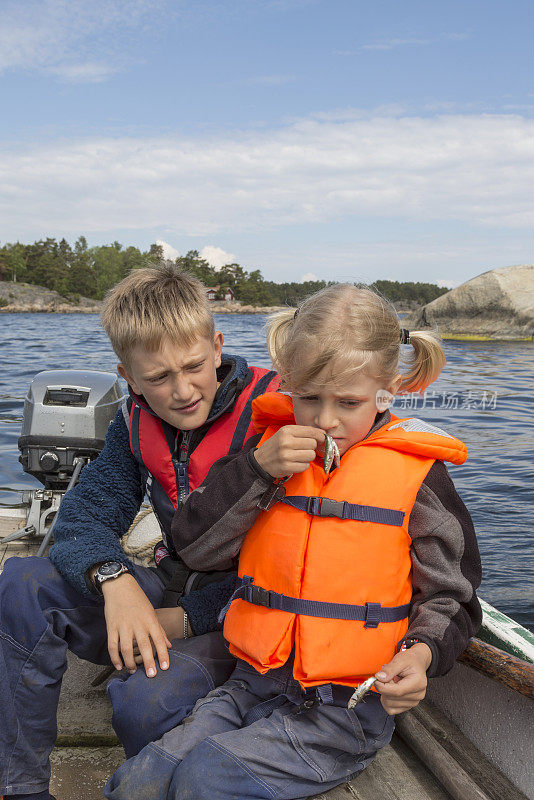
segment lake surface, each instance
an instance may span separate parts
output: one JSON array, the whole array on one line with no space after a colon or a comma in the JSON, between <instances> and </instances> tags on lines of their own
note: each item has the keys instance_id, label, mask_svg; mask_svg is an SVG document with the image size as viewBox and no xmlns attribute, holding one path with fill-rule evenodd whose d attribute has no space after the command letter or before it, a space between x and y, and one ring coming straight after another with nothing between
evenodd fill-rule
<instances>
[{"instance_id":1,"label":"lake surface","mask_svg":"<svg viewBox=\"0 0 534 800\"><path fill-rule=\"evenodd\" d=\"M449 467L454 481L474 520L482 556L484 575L480 593L482 598L534 631L534 424L534 342L444 342L448 364L441 376L423 397L413 395L396 402L393 411L403 416L416 415L442 427L465 441L470 449L466 465ZM21 471L17 444L22 418L24 397L34 374L45 369L89 369L115 371L116 359L96 315L0 314L0 507L16 506L21 501L20 490L39 486L37 480ZM256 365L269 367L263 329L265 317L257 315L222 315L216 317L216 325L226 334L225 351L239 353Z\"/></svg>"}]
</instances>

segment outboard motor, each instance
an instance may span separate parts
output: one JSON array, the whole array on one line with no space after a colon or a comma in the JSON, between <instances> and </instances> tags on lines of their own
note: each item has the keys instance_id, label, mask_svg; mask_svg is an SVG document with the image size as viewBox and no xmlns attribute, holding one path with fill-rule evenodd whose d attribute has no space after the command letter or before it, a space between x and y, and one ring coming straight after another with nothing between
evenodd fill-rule
<instances>
[{"instance_id":1,"label":"outboard motor","mask_svg":"<svg viewBox=\"0 0 534 800\"><path fill-rule=\"evenodd\" d=\"M19 459L25 472L32 474L47 488L65 490L73 474L76 459L95 459L103 448L107 429L122 401L122 392L117 376L111 373L79 370L52 370L38 373L33 380L24 403L23 421L18 446L22 454Z\"/></svg>"},{"instance_id":2,"label":"outboard motor","mask_svg":"<svg viewBox=\"0 0 534 800\"><path fill-rule=\"evenodd\" d=\"M123 393L116 374L104 372L80 370L51 370L38 373L33 379L24 403L23 421L18 446L21 452L19 459L25 472L34 476L44 485L44 489L23 491L23 502L30 507L25 528L5 538L3 542L28 535L45 535L39 554L43 551L51 536L53 523L47 529L47 520L57 511L64 493L75 484L84 465L98 456L104 446L106 432L123 400Z\"/></svg>"}]
</instances>

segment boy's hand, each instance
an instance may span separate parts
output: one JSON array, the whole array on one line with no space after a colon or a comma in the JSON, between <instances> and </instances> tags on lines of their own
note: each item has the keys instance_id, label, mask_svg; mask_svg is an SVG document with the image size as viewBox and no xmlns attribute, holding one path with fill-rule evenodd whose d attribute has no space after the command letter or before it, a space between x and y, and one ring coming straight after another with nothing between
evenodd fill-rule
<instances>
[{"instance_id":1,"label":"boy's hand","mask_svg":"<svg viewBox=\"0 0 534 800\"><path fill-rule=\"evenodd\" d=\"M132 673L137 669L133 650L136 643L148 677L153 677L156 673L153 649L154 647L161 669L167 669L169 664L168 649L171 645L153 607L145 594L133 576L126 573L115 579L103 582L102 588L105 604L104 609L107 627L108 649L111 660L116 669L121 670L124 665Z\"/></svg>"},{"instance_id":2,"label":"boy's hand","mask_svg":"<svg viewBox=\"0 0 534 800\"><path fill-rule=\"evenodd\" d=\"M254 452L254 456L259 466L274 478L280 478L296 473L304 472L316 456L316 450L319 444L323 443L325 439L325 432L315 427L292 425L286 425L281 428L269 439L265 442Z\"/></svg>"},{"instance_id":3,"label":"boy's hand","mask_svg":"<svg viewBox=\"0 0 534 800\"><path fill-rule=\"evenodd\" d=\"M381 702L386 711L392 715L401 713L415 706L425 697L427 684L426 672L431 663L432 655L430 648L425 643L417 643L407 650L397 653L392 660L376 673L377 680L373 686L381 693Z\"/></svg>"},{"instance_id":4,"label":"boy's hand","mask_svg":"<svg viewBox=\"0 0 534 800\"><path fill-rule=\"evenodd\" d=\"M156 615L169 641L184 638L184 609L180 606L156 609L155 610ZM136 643L134 646L134 657L136 664L141 664L143 660ZM188 638L194 636L194 634L188 621ZM154 656L156 653L154 646L153 647Z\"/></svg>"}]
</instances>

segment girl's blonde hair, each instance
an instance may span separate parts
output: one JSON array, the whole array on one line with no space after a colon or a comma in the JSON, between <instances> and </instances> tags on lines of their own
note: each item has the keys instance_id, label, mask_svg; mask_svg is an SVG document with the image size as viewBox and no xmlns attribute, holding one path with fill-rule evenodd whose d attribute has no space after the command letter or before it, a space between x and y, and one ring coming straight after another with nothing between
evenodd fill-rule
<instances>
[{"instance_id":1,"label":"girl's blonde hair","mask_svg":"<svg viewBox=\"0 0 534 800\"><path fill-rule=\"evenodd\" d=\"M334 380L342 382L361 369L388 386L399 373L401 327L394 307L377 293L367 288L359 288L352 284L334 284L312 295L296 309L289 309L271 316L268 323L267 336L268 349L275 368L279 372L284 387L296 390L315 380L326 366L335 364ZM401 392L422 391L437 378L445 363L445 357L436 335L426 331L410 332L410 343L413 348L412 356L403 357Z\"/></svg>"}]
</instances>

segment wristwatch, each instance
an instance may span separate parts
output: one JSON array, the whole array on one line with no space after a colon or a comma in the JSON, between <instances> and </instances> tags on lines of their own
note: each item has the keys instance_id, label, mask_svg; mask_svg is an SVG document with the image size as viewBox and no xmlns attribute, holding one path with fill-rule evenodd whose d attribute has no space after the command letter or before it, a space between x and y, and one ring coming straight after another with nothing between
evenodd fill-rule
<instances>
[{"instance_id":1,"label":"wristwatch","mask_svg":"<svg viewBox=\"0 0 534 800\"><path fill-rule=\"evenodd\" d=\"M409 649L416 644L424 643L421 640L415 637L407 637L404 642L401 648L399 649L402 651Z\"/></svg>"},{"instance_id":2,"label":"wristwatch","mask_svg":"<svg viewBox=\"0 0 534 800\"><path fill-rule=\"evenodd\" d=\"M106 581L115 579L124 573L129 573L130 571L127 566L117 561L109 561L101 564L94 573L93 579L94 585L99 594L102 594L102 583Z\"/></svg>"}]
</instances>

